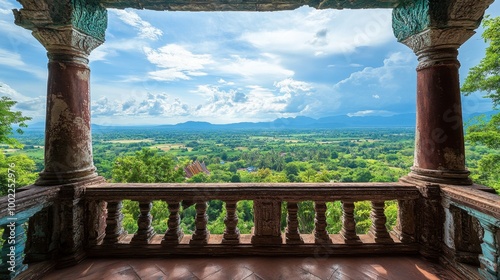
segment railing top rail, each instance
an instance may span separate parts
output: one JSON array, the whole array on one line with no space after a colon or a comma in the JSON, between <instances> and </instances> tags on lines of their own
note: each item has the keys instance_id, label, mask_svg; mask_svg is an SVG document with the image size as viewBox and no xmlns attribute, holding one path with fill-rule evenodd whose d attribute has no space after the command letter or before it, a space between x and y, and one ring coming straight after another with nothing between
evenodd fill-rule
<instances>
[{"instance_id":1,"label":"railing top rail","mask_svg":"<svg viewBox=\"0 0 500 280\"><path fill-rule=\"evenodd\" d=\"M17 191L14 194L12 193L0 198L0 221L9 216L13 213L17 216L21 215L25 212L35 208L40 209L49 206L59 194L60 188L59 186L51 187L44 187L32 185L15 190ZM9 197L11 203L15 207L9 207Z\"/></svg>"},{"instance_id":2,"label":"railing top rail","mask_svg":"<svg viewBox=\"0 0 500 280\"><path fill-rule=\"evenodd\" d=\"M441 185L441 191L444 198L456 204L464 206L468 208L473 209L490 216L500 220L500 196L496 194L483 191L479 189L480 185L465 186Z\"/></svg>"},{"instance_id":3,"label":"railing top rail","mask_svg":"<svg viewBox=\"0 0 500 280\"><path fill-rule=\"evenodd\" d=\"M228 200L279 199L288 201L301 200L322 200L326 201L341 200L351 200L355 201L366 200L415 199L420 195L415 185L399 183L193 183L108 183L87 187L85 196L90 199L116 200L125 199L139 200L143 199L184 200L204 200L217 199Z\"/></svg>"}]
</instances>

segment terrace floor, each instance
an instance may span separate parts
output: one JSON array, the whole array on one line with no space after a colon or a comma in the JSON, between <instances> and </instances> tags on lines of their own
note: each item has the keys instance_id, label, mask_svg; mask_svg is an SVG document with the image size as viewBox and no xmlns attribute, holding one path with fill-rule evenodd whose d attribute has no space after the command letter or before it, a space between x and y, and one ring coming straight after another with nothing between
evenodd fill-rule
<instances>
[{"instance_id":1,"label":"terrace floor","mask_svg":"<svg viewBox=\"0 0 500 280\"><path fill-rule=\"evenodd\" d=\"M418 257L406 256L378 256L376 257L331 257L327 258L275 257L200 258L173 258L169 259L159 258L137 259L88 259L76 266L54 271L42 279L104 279L108 280L145 279L157 280L162 279L214 279L218 280L233 279L351 279L359 280L366 279L409 279L413 280L426 279L459 279L458 277L440 266L426 261Z\"/></svg>"}]
</instances>

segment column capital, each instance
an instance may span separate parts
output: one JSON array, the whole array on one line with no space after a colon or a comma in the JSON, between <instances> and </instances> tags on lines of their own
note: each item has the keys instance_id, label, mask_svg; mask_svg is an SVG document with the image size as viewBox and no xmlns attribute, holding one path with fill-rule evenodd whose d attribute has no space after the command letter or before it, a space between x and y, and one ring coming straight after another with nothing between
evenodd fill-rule
<instances>
[{"instance_id":1,"label":"column capital","mask_svg":"<svg viewBox=\"0 0 500 280\"><path fill-rule=\"evenodd\" d=\"M479 26L485 11L494 0L451 0L447 1L427 0L418 0L414 1L408 1L393 9L392 24L394 34L398 41L408 46L418 55L420 53L429 49L452 48L457 49L475 33L475 29Z\"/></svg>"},{"instance_id":2,"label":"column capital","mask_svg":"<svg viewBox=\"0 0 500 280\"><path fill-rule=\"evenodd\" d=\"M107 23L107 10L99 4L99 0L18 0L24 7L19 10L13 10L16 24L32 31L33 36L46 48L49 53L58 53L75 55L86 59L90 52L104 42Z\"/></svg>"}]
</instances>

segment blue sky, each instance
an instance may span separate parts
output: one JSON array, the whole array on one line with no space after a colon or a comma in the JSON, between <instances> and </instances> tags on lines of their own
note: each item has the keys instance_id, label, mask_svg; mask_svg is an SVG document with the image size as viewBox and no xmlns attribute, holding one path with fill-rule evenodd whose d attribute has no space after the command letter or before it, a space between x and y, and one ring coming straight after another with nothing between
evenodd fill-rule
<instances>
[{"instance_id":1,"label":"blue sky","mask_svg":"<svg viewBox=\"0 0 500 280\"><path fill-rule=\"evenodd\" d=\"M379 115L392 115L415 112L416 72L416 57L409 48L397 42L392 32L390 10L319 10L303 7L296 10L270 13L230 12L190 13L184 12L162 12L135 10L108 10L108 26L105 43L90 55L91 76L92 122L101 125L156 124L173 124L191 120L224 123L273 120L280 117L308 116L315 118L338 115L360 116ZM15 25L11 9L21 7L17 1L0 0L0 93L18 101L17 109L32 117L34 122L44 121L45 111L47 63L46 51L29 31ZM483 56L485 47L480 30L460 48L461 80L465 78L469 68L477 64ZM465 114L492 110L491 102L478 93L462 99ZM500 16L500 3L494 3L486 12L493 16Z\"/></svg>"}]
</instances>

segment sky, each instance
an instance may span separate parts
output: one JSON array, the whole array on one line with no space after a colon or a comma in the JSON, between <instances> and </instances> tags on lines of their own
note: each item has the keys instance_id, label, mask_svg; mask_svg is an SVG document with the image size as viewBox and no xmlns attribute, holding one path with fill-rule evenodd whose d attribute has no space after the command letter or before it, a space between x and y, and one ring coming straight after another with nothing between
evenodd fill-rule
<instances>
[{"instance_id":1,"label":"sky","mask_svg":"<svg viewBox=\"0 0 500 280\"><path fill-rule=\"evenodd\" d=\"M340 115L355 117L370 116L389 116L415 112L416 76L417 59L408 47L396 41L391 29L391 10L316 10L305 6L293 11L271 12L180 12L108 9L108 27L106 31L106 42L90 54L92 123L103 125L130 125L173 124L189 121L205 121L213 123L224 123L269 121L282 117L305 116L315 118ZM16 109L33 118L32 122L43 122L45 118L47 71L46 51L30 32L14 24L12 9L21 7L17 0L0 0L0 95L6 95L17 101ZM459 49L460 77L463 82L469 68L477 64L484 55L486 45L481 37L482 28ZM482 98L480 92L462 99L464 115L492 110L492 101ZM497 0L485 13L495 16L500 16L500 4Z\"/></svg>"}]
</instances>

